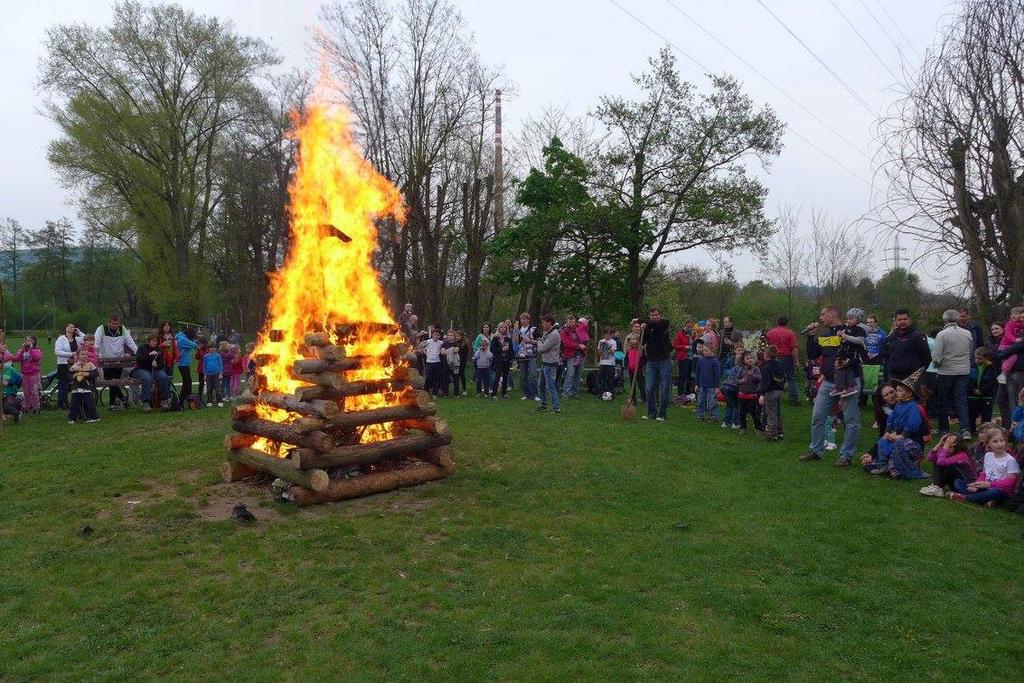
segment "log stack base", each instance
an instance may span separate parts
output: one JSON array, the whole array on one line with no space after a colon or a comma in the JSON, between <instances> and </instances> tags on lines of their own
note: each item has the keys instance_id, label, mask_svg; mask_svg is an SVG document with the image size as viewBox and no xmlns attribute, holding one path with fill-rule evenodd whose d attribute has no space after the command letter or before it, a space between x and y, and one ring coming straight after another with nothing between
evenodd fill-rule
<instances>
[{"instance_id":1,"label":"log stack base","mask_svg":"<svg viewBox=\"0 0 1024 683\"><path fill-rule=\"evenodd\" d=\"M362 332L398 332L395 325L377 323L338 325L333 336L325 332L310 332L304 337L309 357L295 362L291 377L307 383L291 394L264 390L233 408L232 432L225 437L227 460L221 466L221 475L227 483L269 475L292 484L283 496L300 506L344 500L411 486L444 478L454 472L451 430L445 422L435 417L436 406L423 388L423 379L412 365L416 357L406 344L394 344L381 356L391 368L390 377L378 379L353 379L347 374L366 366L368 358L346 356L343 345ZM391 399L387 407L364 410L345 410L349 397L384 393ZM390 422L393 438L360 444L364 429ZM273 408L273 420L260 416L261 406ZM270 363L270 358L260 358L260 366ZM281 420L281 410L289 414Z\"/></svg>"}]
</instances>

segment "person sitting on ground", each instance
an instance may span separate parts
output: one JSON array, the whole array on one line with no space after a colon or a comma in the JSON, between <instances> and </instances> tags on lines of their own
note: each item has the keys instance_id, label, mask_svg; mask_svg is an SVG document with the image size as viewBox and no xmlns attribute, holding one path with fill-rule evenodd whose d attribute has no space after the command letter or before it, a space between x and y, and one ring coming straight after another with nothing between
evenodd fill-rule
<instances>
[{"instance_id":1,"label":"person sitting on ground","mask_svg":"<svg viewBox=\"0 0 1024 683\"><path fill-rule=\"evenodd\" d=\"M947 489L951 490L956 480L974 481L977 477L977 469L967 449L966 442L960 434L953 432L943 436L936 447L929 452L927 458L933 464L932 475L932 483L920 489L919 493L927 496L944 497Z\"/></svg>"},{"instance_id":2,"label":"person sitting on ground","mask_svg":"<svg viewBox=\"0 0 1024 683\"><path fill-rule=\"evenodd\" d=\"M959 479L954 482L954 491L947 494L950 499L959 502L970 502L994 508L1009 498L1014 493L1021 476L1021 472L1018 462L1007 450L1006 432L1000 428L995 428L989 433L988 450L984 457L982 470L974 481L970 483L963 479Z\"/></svg>"},{"instance_id":3,"label":"person sitting on ground","mask_svg":"<svg viewBox=\"0 0 1024 683\"><path fill-rule=\"evenodd\" d=\"M717 393L721 378L721 365L719 360L708 345L702 345L702 355L697 361L696 373L697 395L696 417L699 421L718 422L718 408Z\"/></svg>"},{"instance_id":4,"label":"person sitting on ground","mask_svg":"<svg viewBox=\"0 0 1024 683\"><path fill-rule=\"evenodd\" d=\"M152 385L155 380L158 388L158 397L161 402L161 407L167 408L170 403L170 379L167 366L165 365L164 356L160 348L160 338L156 333L148 334L146 345L137 350L135 367L130 375L142 383L142 409L145 413L151 410L152 392Z\"/></svg>"},{"instance_id":5,"label":"person sitting on ground","mask_svg":"<svg viewBox=\"0 0 1024 683\"><path fill-rule=\"evenodd\" d=\"M877 456L872 460L862 457L862 463L865 471L873 475L889 474L893 479L918 479L927 477L916 464L923 456L920 444L914 438L920 431L922 420L916 387L916 377L906 380L893 380L892 385L896 392L896 405L887 419L885 434L877 441Z\"/></svg>"},{"instance_id":6,"label":"person sitting on ground","mask_svg":"<svg viewBox=\"0 0 1024 683\"><path fill-rule=\"evenodd\" d=\"M70 404L68 416L68 424L74 424L81 418L87 423L94 423L99 421L94 398L96 387L96 382L99 372L97 366L92 363L85 349L80 349L74 362L69 368L70 394Z\"/></svg>"}]
</instances>

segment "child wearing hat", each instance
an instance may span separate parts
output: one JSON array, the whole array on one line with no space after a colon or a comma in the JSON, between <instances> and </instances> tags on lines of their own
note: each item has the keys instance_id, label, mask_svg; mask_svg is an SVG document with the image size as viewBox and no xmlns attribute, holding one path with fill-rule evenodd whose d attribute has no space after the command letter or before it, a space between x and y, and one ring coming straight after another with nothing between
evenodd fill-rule
<instances>
[{"instance_id":1,"label":"child wearing hat","mask_svg":"<svg viewBox=\"0 0 1024 683\"><path fill-rule=\"evenodd\" d=\"M896 392L896 404L887 418L885 432L877 443L877 455L873 460L867 453L862 460L864 470L873 475L889 474L893 479L919 479L928 477L918 465L923 456L921 445L915 440L922 427L922 417L919 405L916 384L922 371L918 371L905 380L893 380L891 384Z\"/></svg>"},{"instance_id":2,"label":"child wearing hat","mask_svg":"<svg viewBox=\"0 0 1024 683\"><path fill-rule=\"evenodd\" d=\"M839 335L841 342L834 362L834 388L831 393L832 396L844 398L857 395L858 391L856 381L860 376L860 366L861 356L866 354L866 334L860 323L864 316L864 310L857 308L850 308L846 316L846 328Z\"/></svg>"}]
</instances>

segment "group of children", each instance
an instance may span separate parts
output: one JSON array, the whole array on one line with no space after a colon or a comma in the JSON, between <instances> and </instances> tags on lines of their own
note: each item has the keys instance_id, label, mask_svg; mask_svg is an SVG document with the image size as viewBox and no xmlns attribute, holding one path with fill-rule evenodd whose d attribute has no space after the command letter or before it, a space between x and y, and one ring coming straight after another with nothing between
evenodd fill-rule
<instances>
[{"instance_id":1,"label":"group of children","mask_svg":"<svg viewBox=\"0 0 1024 683\"><path fill-rule=\"evenodd\" d=\"M226 341L216 342L208 342L201 336L196 339L199 345L195 353L198 366L198 388L196 394L201 402L205 385L206 397L206 407L223 406L225 401L235 400L241 395L243 380L247 383L255 370L255 366L251 356L256 345L251 342L246 345L244 355L238 345Z\"/></svg>"},{"instance_id":2,"label":"group of children","mask_svg":"<svg viewBox=\"0 0 1024 683\"><path fill-rule=\"evenodd\" d=\"M719 422L719 399L725 402L725 413L720 427L739 430L740 434L746 434L749 417L754 427L766 440L773 441L783 439L782 394L785 388L786 374L774 345L765 346L760 364L757 352L736 346L724 365L719 359L718 351L712 344L700 343L701 354L696 363L696 414L698 421Z\"/></svg>"},{"instance_id":3,"label":"group of children","mask_svg":"<svg viewBox=\"0 0 1024 683\"><path fill-rule=\"evenodd\" d=\"M945 497L958 502L970 502L993 508L1001 506L1018 514L1024 514L1024 490L1020 489L1021 471L1018 461L1011 452L1006 430L992 422L981 425L976 443L969 447L962 437L955 433L946 434L926 457L932 464L932 483L919 490L922 495Z\"/></svg>"}]
</instances>

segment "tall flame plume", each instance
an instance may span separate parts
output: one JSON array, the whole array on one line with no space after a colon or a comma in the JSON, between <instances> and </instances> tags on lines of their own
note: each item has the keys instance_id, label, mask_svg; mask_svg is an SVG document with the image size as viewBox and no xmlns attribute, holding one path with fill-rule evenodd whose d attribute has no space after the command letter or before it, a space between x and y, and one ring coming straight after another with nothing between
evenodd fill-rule
<instances>
[{"instance_id":1,"label":"tall flame plume","mask_svg":"<svg viewBox=\"0 0 1024 683\"><path fill-rule=\"evenodd\" d=\"M394 368L387 352L392 344L405 342L400 334L372 330L355 338L338 339L334 326L347 323L394 323L373 260L378 234L375 221L389 217L404 222L404 210L398 189L368 163L353 139L350 112L318 94L303 114L293 113L294 136L298 141L298 164L289 188L290 243L283 267L271 275L267 323L256 344L255 354L265 359L257 370L259 387L288 394L307 384L291 375L295 360L313 356L303 342L305 334L320 330L332 334L332 342L344 344L346 355L376 359L349 373L351 380L390 378ZM346 398L345 410L364 410L394 404L394 394L373 394ZM261 416L281 423L288 420L289 412L259 405ZM390 434L388 424L364 432L363 442L387 438ZM254 447L279 455L273 444L261 439Z\"/></svg>"}]
</instances>

